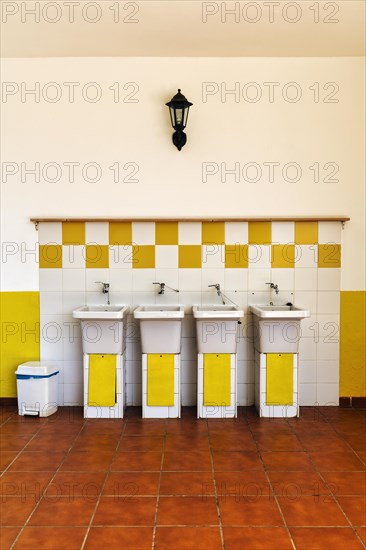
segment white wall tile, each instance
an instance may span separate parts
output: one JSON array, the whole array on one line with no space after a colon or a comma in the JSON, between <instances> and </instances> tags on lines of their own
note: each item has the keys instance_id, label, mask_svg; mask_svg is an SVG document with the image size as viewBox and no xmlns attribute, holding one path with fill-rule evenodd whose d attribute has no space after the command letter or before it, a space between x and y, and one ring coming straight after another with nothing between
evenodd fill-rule
<instances>
[{"instance_id":1,"label":"white wall tile","mask_svg":"<svg viewBox=\"0 0 366 550\"><path fill-rule=\"evenodd\" d=\"M248 222L225 222L225 242L228 244L248 244Z\"/></svg>"},{"instance_id":2,"label":"white wall tile","mask_svg":"<svg viewBox=\"0 0 366 550\"><path fill-rule=\"evenodd\" d=\"M167 287L170 287L174 289L179 289L179 270L176 268L156 268L155 273L156 281L160 282L164 282L167 286L165 289L165 294L171 294L175 295L176 302L179 298L179 295ZM156 291L158 291L158 286L156 286Z\"/></svg>"},{"instance_id":3,"label":"white wall tile","mask_svg":"<svg viewBox=\"0 0 366 550\"><path fill-rule=\"evenodd\" d=\"M109 274L110 294L112 299L112 294L115 292L119 292L123 291L132 292L132 270L124 269L110 269Z\"/></svg>"},{"instance_id":4,"label":"white wall tile","mask_svg":"<svg viewBox=\"0 0 366 550\"><path fill-rule=\"evenodd\" d=\"M237 380L238 384L243 384L254 383L254 365L253 361L243 360L238 360L237 363Z\"/></svg>"},{"instance_id":5,"label":"white wall tile","mask_svg":"<svg viewBox=\"0 0 366 550\"><path fill-rule=\"evenodd\" d=\"M155 264L156 268L178 268L178 246L170 245L156 245L155 248Z\"/></svg>"},{"instance_id":6,"label":"white wall tile","mask_svg":"<svg viewBox=\"0 0 366 550\"><path fill-rule=\"evenodd\" d=\"M316 314L317 310L317 293L314 291L296 291L294 294L295 305L310 310L311 315Z\"/></svg>"},{"instance_id":7,"label":"white wall tile","mask_svg":"<svg viewBox=\"0 0 366 550\"><path fill-rule=\"evenodd\" d=\"M197 386L198 385L194 384L185 383L181 385L181 400L182 406L192 406L196 405L197 401Z\"/></svg>"},{"instance_id":8,"label":"white wall tile","mask_svg":"<svg viewBox=\"0 0 366 550\"><path fill-rule=\"evenodd\" d=\"M320 406L339 406L339 384L331 384L329 383L325 384L317 383L317 400Z\"/></svg>"},{"instance_id":9,"label":"white wall tile","mask_svg":"<svg viewBox=\"0 0 366 550\"><path fill-rule=\"evenodd\" d=\"M269 302L269 297L270 293L269 290L269 286L265 283L271 282L271 270L269 267L265 269L254 269L256 270L250 269L248 271L248 291L261 291L269 296L265 301L266 303ZM259 301L255 303L260 303Z\"/></svg>"},{"instance_id":10,"label":"white wall tile","mask_svg":"<svg viewBox=\"0 0 366 550\"><path fill-rule=\"evenodd\" d=\"M86 280L85 269L65 269L63 275L63 280L62 287L64 291L85 291L86 287Z\"/></svg>"},{"instance_id":11,"label":"white wall tile","mask_svg":"<svg viewBox=\"0 0 366 550\"><path fill-rule=\"evenodd\" d=\"M295 269L291 268L271 268L271 277L270 282L273 282L278 285L280 292L285 290L289 291L293 291L294 287L294 281Z\"/></svg>"},{"instance_id":12,"label":"white wall tile","mask_svg":"<svg viewBox=\"0 0 366 550\"><path fill-rule=\"evenodd\" d=\"M319 221L318 224L318 240L319 244L323 244L334 243L339 244L341 243L342 227L341 222L323 222Z\"/></svg>"},{"instance_id":13,"label":"white wall tile","mask_svg":"<svg viewBox=\"0 0 366 550\"><path fill-rule=\"evenodd\" d=\"M132 222L132 239L133 243L140 245L155 245L155 222Z\"/></svg>"},{"instance_id":14,"label":"white wall tile","mask_svg":"<svg viewBox=\"0 0 366 550\"><path fill-rule=\"evenodd\" d=\"M84 269L86 265L86 250L84 245L62 245L62 265L64 269L71 268L82 268Z\"/></svg>"},{"instance_id":15,"label":"white wall tile","mask_svg":"<svg viewBox=\"0 0 366 550\"><path fill-rule=\"evenodd\" d=\"M64 360L64 383L69 384L79 384L77 385L83 384L83 366L82 361L76 361Z\"/></svg>"},{"instance_id":16,"label":"white wall tile","mask_svg":"<svg viewBox=\"0 0 366 550\"><path fill-rule=\"evenodd\" d=\"M91 243L95 243L101 245L109 245L109 222L85 222L85 238L87 244Z\"/></svg>"},{"instance_id":17,"label":"white wall tile","mask_svg":"<svg viewBox=\"0 0 366 550\"><path fill-rule=\"evenodd\" d=\"M319 291L317 294L317 310L318 314L339 314L340 310L340 291Z\"/></svg>"},{"instance_id":18,"label":"white wall tile","mask_svg":"<svg viewBox=\"0 0 366 550\"><path fill-rule=\"evenodd\" d=\"M206 291L207 292L211 290L217 297L217 292L215 288L209 288L209 285L220 284L221 290L225 291L225 272L224 268L219 268L215 269L202 269L202 278L201 287L202 291Z\"/></svg>"},{"instance_id":19,"label":"white wall tile","mask_svg":"<svg viewBox=\"0 0 366 550\"><path fill-rule=\"evenodd\" d=\"M272 243L285 244L294 243L294 222L272 222Z\"/></svg>"},{"instance_id":20,"label":"white wall tile","mask_svg":"<svg viewBox=\"0 0 366 550\"><path fill-rule=\"evenodd\" d=\"M180 268L178 273L179 277L179 290L182 291L196 291L196 292L201 290L202 270L194 268L191 269L187 268Z\"/></svg>"},{"instance_id":21,"label":"white wall tile","mask_svg":"<svg viewBox=\"0 0 366 550\"><path fill-rule=\"evenodd\" d=\"M303 360L300 354L299 361L299 368L298 375L300 384L315 384L317 380L317 365L316 361L309 361Z\"/></svg>"},{"instance_id":22,"label":"white wall tile","mask_svg":"<svg viewBox=\"0 0 366 550\"><path fill-rule=\"evenodd\" d=\"M52 314L56 315L61 313L62 309L62 303L63 295L61 289L60 291L44 292L40 292L40 311L44 314L48 314L46 315Z\"/></svg>"},{"instance_id":23,"label":"white wall tile","mask_svg":"<svg viewBox=\"0 0 366 550\"><path fill-rule=\"evenodd\" d=\"M80 338L71 339L67 338L63 338L63 357L64 361L72 361L82 363L82 355L83 357L82 348L82 339Z\"/></svg>"},{"instance_id":24,"label":"white wall tile","mask_svg":"<svg viewBox=\"0 0 366 550\"><path fill-rule=\"evenodd\" d=\"M312 361L316 360L317 356L317 347L316 343L313 338L301 338L299 344L299 353L302 360L308 361Z\"/></svg>"},{"instance_id":25,"label":"white wall tile","mask_svg":"<svg viewBox=\"0 0 366 550\"><path fill-rule=\"evenodd\" d=\"M196 384L197 382L197 361L189 360L191 361L182 361L181 364L181 383L184 384Z\"/></svg>"},{"instance_id":26,"label":"white wall tile","mask_svg":"<svg viewBox=\"0 0 366 550\"><path fill-rule=\"evenodd\" d=\"M323 384L339 384L339 365L337 361L317 361L317 382Z\"/></svg>"},{"instance_id":27,"label":"white wall tile","mask_svg":"<svg viewBox=\"0 0 366 550\"><path fill-rule=\"evenodd\" d=\"M64 384L64 406L79 406L83 404L83 384Z\"/></svg>"},{"instance_id":28,"label":"white wall tile","mask_svg":"<svg viewBox=\"0 0 366 550\"><path fill-rule=\"evenodd\" d=\"M315 406L319 403L317 403L316 389L316 385L315 383L313 384L299 384L299 405L302 406Z\"/></svg>"},{"instance_id":29,"label":"white wall tile","mask_svg":"<svg viewBox=\"0 0 366 550\"><path fill-rule=\"evenodd\" d=\"M223 268L225 260L225 247L222 245L213 244L211 245L202 245L202 269L211 268Z\"/></svg>"},{"instance_id":30,"label":"white wall tile","mask_svg":"<svg viewBox=\"0 0 366 550\"><path fill-rule=\"evenodd\" d=\"M47 223L40 223L38 227L38 236L39 244L43 245L51 243L62 244L62 222L49 222Z\"/></svg>"},{"instance_id":31,"label":"white wall tile","mask_svg":"<svg viewBox=\"0 0 366 550\"><path fill-rule=\"evenodd\" d=\"M311 245L295 245L295 269L302 268L317 268L318 246L313 244Z\"/></svg>"},{"instance_id":32,"label":"white wall tile","mask_svg":"<svg viewBox=\"0 0 366 550\"><path fill-rule=\"evenodd\" d=\"M190 244L202 244L202 239L201 222L178 222L178 240L179 244L189 245Z\"/></svg>"},{"instance_id":33,"label":"white wall tile","mask_svg":"<svg viewBox=\"0 0 366 550\"><path fill-rule=\"evenodd\" d=\"M294 271L295 273L294 277L295 285L294 284L295 291L317 291L318 272L318 268L307 268L297 269L297 267ZM322 271L327 271L326 269Z\"/></svg>"},{"instance_id":34,"label":"white wall tile","mask_svg":"<svg viewBox=\"0 0 366 550\"><path fill-rule=\"evenodd\" d=\"M339 361L339 343L335 342L328 342L320 341L317 345L317 360L319 361L328 360Z\"/></svg>"},{"instance_id":35,"label":"white wall tile","mask_svg":"<svg viewBox=\"0 0 366 550\"><path fill-rule=\"evenodd\" d=\"M228 291L232 290L243 291L247 291L248 285L248 269L244 268L226 268L225 271L225 290Z\"/></svg>"},{"instance_id":36,"label":"white wall tile","mask_svg":"<svg viewBox=\"0 0 366 550\"><path fill-rule=\"evenodd\" d=\"M341 284L341 269L337 268L330 269L321 269L317 270L318 282L318 290L323 291L321 290L335 291L340 290Z\"/></svg>"},{"instance_id":37,"label":"white wall tile","mask_svg":"<svg viewBox=\"0 0 366 550\"><path fill-rule=\"evenodd\" d=\"M43 268L39 270L39 277L40 291L60 291L62 288L62 283L63 269L53 269Z\"/></svg>"},{"instance_id":38,"label":"white wall tile","mask_svg":"<svg viewBox=\"0 0 366 550\"><path fill-rule=\"evenodd\" d=\"M109 247L109 267L112 269L116 268L121 269L128 269L132 270L133 260L133 250L132 246L128 245L114 245Z\"/></svg>"},{"instance_id":39,"label":"white wall tile","mask_svg":"<svg viewBox=\"0 0 366 550\"><path fill-rule=\"evenodd\" d=\"M71 315L73 310L86 304L86 293L81 291L77 292L69 292L63 292L63 298L62 313L65 315Z\"/></svg>"},{"instance_id":40,"label":"white wall tile","mask_svg":"<svg viewBox=\"0 0 366 550\"><path fill-rule=\"evenodd\" d=\"M271 267L271 245L248 245L248 265L250 269L265 269Z\"/></svg>"},{"instance_id":41,"label":"white wall tile","mask_svg":"<svg viewBox=\"0 0 366 550\"><path fill-rule=\"evenodd\" d=\"M144 292L148 292L148 291L156 293L157 286L152 283L157 282L156 277L155 269L138 269L133 271L133 282L132 280L133 287L133 291Z\"/></svg>"}]
</instances>

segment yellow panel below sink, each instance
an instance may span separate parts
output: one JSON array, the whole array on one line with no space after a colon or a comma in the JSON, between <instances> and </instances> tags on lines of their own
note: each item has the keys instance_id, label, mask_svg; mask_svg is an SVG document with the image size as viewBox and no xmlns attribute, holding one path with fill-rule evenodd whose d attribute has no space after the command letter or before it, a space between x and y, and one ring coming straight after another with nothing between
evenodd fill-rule
<instances>
[{"instance_id":1,"label":"yellow panel below sink","mask_svg":"<svg viewBox=\"0 0 366 550\"><path fill-rule=\"evenodd\" d=\"M174 406L174 354L148 354L147 363L147 406Z\"/></svg>"},{"instance_id":2,"label":"yellow panel below sink","mask_svg":"<svg viewBox=\"0 0 366 550\"><path fill-rule=\"evenodd\" d=\"M114 406L116 401L116 355L100 354L90 354L89 359L88 396L88 405L93 406Z\"/></svg>"},{"instance_id":3,"label":"yellow panel below sink","mask_svg":"<svg viewBox=\"0 0 366 550\"><path fill-rule=\"evenodd\" d=\"M204 391L203 402L204 406L231 406L231 354L204 354Z\"/></svg>"},{"instance_id":4,"label":"yellow panel below sink","mask_svg":"<svg viewBox=\"0 0 366 550\"><path fill-rule=\"evenodd\" d=\"M294 359L293 354L266 354L266 405L288 405L293 403L293 381Z\"/></svg>"}]
</instances>

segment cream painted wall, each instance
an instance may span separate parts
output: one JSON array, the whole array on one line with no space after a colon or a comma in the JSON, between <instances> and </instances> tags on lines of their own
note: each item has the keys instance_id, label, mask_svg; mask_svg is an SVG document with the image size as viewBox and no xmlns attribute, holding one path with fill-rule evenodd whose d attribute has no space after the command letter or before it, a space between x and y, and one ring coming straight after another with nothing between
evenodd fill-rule
<instances>
[{"instance_id":1,"label":"cream painted wall","mask_svg":"<svg viewBox=\"0 0 366 550\"><path fill-rule=\"evenodd\" d=\"M364 83L362 58L254 58L240 59L200 58L105 58L59 59L2 59L2 78L12 95L2 96L3 170L1 224L3 245L2 290L38 290L38 267L34 253L24 255L25 248L34 250L37 237L29 217L117 217L314 216L351 216L342 238L342 289L361 290L365 288ZM188 143L180 154L171 143L171 131L167 109L164 105L179 87L193 104L187 129ZM237 162L241 170L253 162L260 165L263 177L257 182L235 181L233 174L221 182L221 163L232 169ZM32 167L37 161L42 169L48 163L58 163L62 171L60 180L53 183L24 173L24 169ZM282 166L294 161L302 168L302 178L296 183L284 181L281 175ZM90 162L98 164L103 174L99 182L85 181L80 168ZM122 180L136 168L135 182L114 182L110 167L119 162ZM94 87L84 85L95 81L103 97L95 103L83 99L81 91L93 93ZM38 104L30 94L22 99L17 89L31 88L40 83L41 95ZM333 164L323 168L327 162L339 165L338 182L326 183L323 178L331 173ZM237 103L233 94L222 97L219 92L234 87L236 82L240 92ZM219 172L202 181L203 162ZM270 162L280 163L272 184L268 178ZM71 183L66 163L81 163L75 169L75 181ZM76 82L74 103L69 102L67 82ZM202 91L208 81L216 93L203 100ZM110 88L117 81L120 86L120 102L114 102L114 93ZM339 87L332 104L323 100L335 89L333 83ZM319 183L314 181L314 162L321 167ZM56 89L63 94L58 102L49 102ZM275 83L273 103L269 99L269 82ZM256 103L248 100L259 91L263 95ZM294 92L302 95L298 102L290 102ZM16 174L4 178L4 170L17 170ZM314 101L314 94L319 85L320 101ZM127 102L127 96L132 93L135 102ZM51 82L57 83L56 88L46 84ZM290 168L287 179L294 175ZM244 87L251 82L256 86Z\"/></svg>"}]
</instances>

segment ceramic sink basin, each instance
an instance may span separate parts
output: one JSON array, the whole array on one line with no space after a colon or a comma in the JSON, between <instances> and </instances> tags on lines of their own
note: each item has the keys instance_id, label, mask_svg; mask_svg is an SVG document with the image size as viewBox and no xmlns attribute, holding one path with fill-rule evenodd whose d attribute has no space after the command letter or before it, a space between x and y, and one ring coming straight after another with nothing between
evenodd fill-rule
<instances>
[{"instance_id":1,"label":"ceramic sink basin","mask_svg":"<svg viewBox=\"0 0 366 550\"><path fill-rule=\"evenodd\" d=\"M261 353L298 353L299 342L301 337L301 320L310 316L310 311L303 308L292 305L251 305L250 310L253 315L253 324L254 334L253 334L255 349Z\"/></svg>"},{"instance_id":2,"label":"ceramic sink basin","mask_svg":"<svg viewBox=\"0 0 366 550\"><path fill-rule=\"evenodd\" d=\"M126 322L126 318L129 311L129 306L123 305L91 305L78 307L73 312L73 317L80 320L82 332L82 343L83 353L90 354L122 354L125 348Z\"/></svg>"},{"instance_id":3,"label":"ceramic sink basin","mask_svg":"<svg viewBox=\"0 0 366 550\"><path fill-rule=\"evenodd\" d=\"M180 353L181 345L182 322L184 315L184 306L180 305L143 305L136 308L134 312L134 317L139 320L140 324L141 345L142 353L171 353L176 354Z\"/></svg>"},{"instance_id":4,"label":"ceramic sink basin","mask_svg":"<svg viewBox=\"0 0 366 550\"><path fill-rule=\"evenodd\" d=\"M197 305L193 306L193 317L195 318L196 324L197 349L198 353L236 353L239 336L239 321L245 312L234 305L221 305Z\"/></svg>"},{"instance_id":5,"label":"ceramic sink basin","mask_svg":"<svg viewBox=\"0 0 366 550\"><path fill-rule=\"evenodd\" d=\"M82 306L73 311L73 317L80 319L102 319L107 320L122 319L128 313L129 307L121 305L94 305L92 306Z\"/></svg>"}]
</instances>

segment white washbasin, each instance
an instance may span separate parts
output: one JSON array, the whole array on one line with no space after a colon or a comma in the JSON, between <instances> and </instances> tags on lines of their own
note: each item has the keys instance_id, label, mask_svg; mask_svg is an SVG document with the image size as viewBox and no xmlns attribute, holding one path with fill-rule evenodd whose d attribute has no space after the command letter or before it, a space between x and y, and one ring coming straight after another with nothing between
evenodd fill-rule
<instances>
[{"instance_id":1,"label":"white washbasin","mask_svg":"<svg viewBox=\"0 0 366 550\"><path fill-rule=\"evenodd\" d=\"M291 305L292 306L284 305L251 305L249 310L260 318L265 318L298 319L302 319L310 316L310 311Z\"/></svg>"},{"instance_id":2,"label":"white washbasin","mask_svg":"<svg viewBox=\"0 0 366 550\"><path fill-rule=\"evenodd\" d=\"M129 311L129 306L123 305L101 305L82 306L73 310L73 317L80 320L82 333L82 343L83 353L90 354L122 354L125 348L126 334L126 318Z\"/></svg>"},{"instance_id":3,"label":"white washbasin","mask_svg":"<svg viewBox=\"0 0 366 550\"><path fill-rule=\"evenodd\" d=\"M73 317L80 319L102 319L107 320L122 319L128 312L130 306L122 305L93 305L91 306L82 306L73 311Z\"/></svg>"},{"instance_id":4,"label":"white washbasin","mask_svg":"<svg viewBox=\"0 0 366 550\"><path fill-rule=\"evenodd\" d=\"M258 305L251 305L250 310L253 314L253 326L254 332L253 336L255 349L261 353L298 353L299 343L301 336L301 320L310 316L310 311L303 308L292 305L271 305L262 304Z\"/></svg>"},{"instance_id":5,"label":"white washbasin","mask_svg":"<svg viewBox=\"0 0 366 550\"><path fill-rule=\"evenodd\" d=\"M158 305L146 305L137 307L134 312L134 317L138 319L179 319L184 317L184 306L180 305L166 305L162 306Z\"/></svg>"},{"instance_id":6,"label":"white washbasin","mask_svg":"<svg viewBox=\"0 0 366 550\"><path fill-rule=\"evenodd\" d=\"M232 305L213 305L193 306L193 314L194 318L199 319L224 319L239 320L244 314L243 310L240 310L238 306Z\"/></svg>"},{"instance_id":7,"label":"white washbasin","mask_svg":"<svg viewBox=\"0 0 366 550\"><path fill-rule=\"evenodd\" d=\"M193 316L196 321L196 327L197 349L198 353L236 353L237 349L237 345L240 336L239 331L239 319L244 316L244 311L233 305L211 305L197 305L193 306Z\"/></svg>"},{"instance_id":8,"label":"white washbasin","mask_svg":"<svg viewBox=\"0 0 366 550\"><path fill-rule=\"evenodd\" d=\"M181 344L182 322L184 315L184 306L180 305L143 305L136 308L134 312L134 317L139 320L140 324L141 346L142 353L156 353L161 354L166 353L179 354L181 349Z\"/></svg>"}]
</instances>

